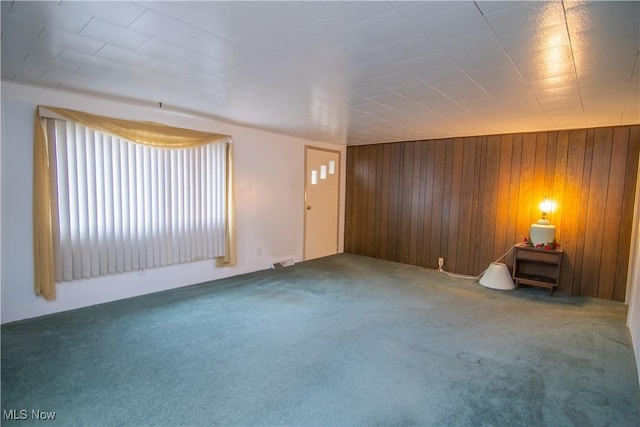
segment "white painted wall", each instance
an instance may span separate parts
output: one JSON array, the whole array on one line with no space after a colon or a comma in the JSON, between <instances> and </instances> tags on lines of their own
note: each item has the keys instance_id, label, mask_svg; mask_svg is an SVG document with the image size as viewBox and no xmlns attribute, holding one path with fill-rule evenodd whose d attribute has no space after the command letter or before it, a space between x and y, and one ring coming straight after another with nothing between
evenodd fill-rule
<instances>
[{"instance_id":1,"label":"white painted wall","mask_svg":"<svg viewBox=\"0 0 640 427\"><path fill-rule=\"evenodd\" d=\"M346 150L345 146L282 135L147 106L137 105L58 91L2 82L0 179L1 239L0 253L1 301L1 323L9 322L203 282L269 268L274 259L292 258L297 262L302 261L304 210L304 145L310 145L342 151L341 180L340 251L343 252L344 219L344 197ZM33 289L32 220L32 169L33 121L37 104L74 109L114 117L160 122L168 125L231 134L234 144L234 159L238 264L229 268L216 268L211 260L146 270L142 276L136 272L62 283L57 286L57 299L50 302L36 296Z\"/></svg>"},{"instance_id":2,"label":"white painted wall","mask_svg":"<svg viewBox=\"0 0 640 427\"><path fill-rule=\"evenodd\" d=\"M638 378L640 384L640 185L636 184L634 219L630 252L630 258L627 283L626 303L628 304L628 314L627 325L630 331L635 356ZM639 169L636 183L640 182L640 171Z\"/></svg>"}]
</instances>

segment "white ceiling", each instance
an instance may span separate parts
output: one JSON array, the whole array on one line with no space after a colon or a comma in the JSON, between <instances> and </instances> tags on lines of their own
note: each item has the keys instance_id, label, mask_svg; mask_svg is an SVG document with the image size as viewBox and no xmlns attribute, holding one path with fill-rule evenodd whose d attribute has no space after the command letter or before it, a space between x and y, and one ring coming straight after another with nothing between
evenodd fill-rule
<instances>
[{"instance_id":1,"label":"white ceiling","mask_svg":"<svg viewBox=\"0 0 640 427\"><path fill-rule=\"evenodd\" d=\"M426 2L143 2L80 1L42 2L2 1L1 39L2 79L142 102L218 117L227 121L330 142L356 144L473 135L640 123L640 2L506 2L502 1Z\"/></svg>"}]
</instances>

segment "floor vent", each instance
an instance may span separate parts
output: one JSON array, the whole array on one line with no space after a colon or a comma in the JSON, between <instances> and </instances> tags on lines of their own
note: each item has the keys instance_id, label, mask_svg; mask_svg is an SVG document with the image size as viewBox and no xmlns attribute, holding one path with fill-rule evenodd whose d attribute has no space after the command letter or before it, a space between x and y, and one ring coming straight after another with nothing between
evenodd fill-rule
<instances>
[{"instance_id":1,"label":"floor vent","mask_svg":"<svg viewBox=\"0 0 640 427\"><path fill-rule=\"evenodd\" d=\"M295 264L294 260L291 258L287 259L281 260L275 261L271 264L273 269L277 269L285 267L292 266Z\"/></svg>"}]
</instances>

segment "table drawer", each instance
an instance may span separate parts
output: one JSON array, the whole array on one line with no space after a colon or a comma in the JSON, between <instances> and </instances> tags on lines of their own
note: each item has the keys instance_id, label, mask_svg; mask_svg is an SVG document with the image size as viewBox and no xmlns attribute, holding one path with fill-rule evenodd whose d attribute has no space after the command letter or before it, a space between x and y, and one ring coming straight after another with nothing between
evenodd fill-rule
<instances>
[{"instance_id":1,"label":"table drawer","mask_svg":"<svg viewBox=\"0 0 640 427\"><path fill-rule=\"evenodd\" d=\"M558 253L553 253L545 252L542 250L538 251L534 250L518 249L516 255L516 259L520 260L524 260L540 262L553 263L558 263Z\"/></svg>"}]
</instances>

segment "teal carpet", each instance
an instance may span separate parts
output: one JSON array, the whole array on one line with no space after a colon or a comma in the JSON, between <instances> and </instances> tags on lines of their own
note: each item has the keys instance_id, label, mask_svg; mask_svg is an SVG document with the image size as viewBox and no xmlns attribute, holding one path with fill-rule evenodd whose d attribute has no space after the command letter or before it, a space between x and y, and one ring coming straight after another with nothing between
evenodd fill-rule
<instances>
[{"instance_id":1,"label":"teal carpet","mask_svg":"<svg viewBox=\"0 0 640 427\"><path fill-rule=\"evenodd\" d=\"M429 270L347 254L342 254L281 269L265 271L2 326L2 425L121 426L255 426L384 426L407 425L444 426L639 426L640 394L623 304L559 295L550 298L547 291L527 288L508 292L491 290ZM55 421L43 422L35 418L36 411L55 412ZM26 414L26 420L7 420Z\"/></svg>"}]
</instances>

